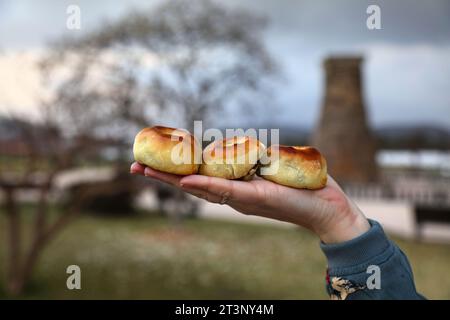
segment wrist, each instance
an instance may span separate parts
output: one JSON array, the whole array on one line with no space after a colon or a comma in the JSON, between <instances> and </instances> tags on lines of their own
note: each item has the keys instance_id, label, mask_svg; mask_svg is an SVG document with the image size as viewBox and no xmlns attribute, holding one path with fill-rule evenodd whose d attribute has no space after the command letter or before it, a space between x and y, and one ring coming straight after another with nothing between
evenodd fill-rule
<instances>
[{"instance_id":1,"label":"wrist","mask_svg":"<svg viewBox=\"0 0 450 320\"><path fill-rule=\"evenodd\" d=\"M370 224L358 207L346 198L347 208L336 213L335 217L328 227L323 229L317 233L322 242L326 244L345 242L355 238L367 232L370 228Z\"/></svg>"}]
</instances>

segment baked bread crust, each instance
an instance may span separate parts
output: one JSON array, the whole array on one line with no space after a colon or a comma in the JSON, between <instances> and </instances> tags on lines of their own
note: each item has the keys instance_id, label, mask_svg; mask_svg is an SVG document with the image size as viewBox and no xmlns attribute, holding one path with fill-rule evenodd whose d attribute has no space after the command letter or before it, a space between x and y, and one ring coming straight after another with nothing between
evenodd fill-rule
<instances>
[{"instance_id":1,"label":"baked bread crust","mask_svg":"<svg viewBox=\"0 0 450 320\"><path fill-rule=\"evenodd\" d=\"M250 180L256 172L258 161L263 154L266 148L259 140L248 136L243 137L235 137L213 142L206 147L203 152L203 162L199 169L199 174L203 175L223 178L228 179L237 179Z\"/></svg>"},{"instance_id":2,"label":"baked bread crust","mask_svg":"<svg viewBox=\"0 0 450 320\"><path fill-rule=\"evenodd\" d=\"M274 160L264 166L265 170L272 171L272 175L262 175L262 169L259 175L265 179L283 185L296 188L305 189L319 189L325 187L327 182L327 165L325 159L317 149L307 146L291 146L275 145L268 148L265 157L270 156L278 150L278 161L275 154Z\"/></svg>"},{"instance_id":3,"label":"baked bread crust","mask_svg":"<svg viewBox=\"0 0 450 320\"><path fill-rule=\"evenodd\" d=\"M158 126L145 128L138 133L135 138L133 148L134 157L137 162L159 171L180 175L188 175L197 173L201 160L201 147L197 140L189 132L168 127Z\"/></svg>"}]
</instances>

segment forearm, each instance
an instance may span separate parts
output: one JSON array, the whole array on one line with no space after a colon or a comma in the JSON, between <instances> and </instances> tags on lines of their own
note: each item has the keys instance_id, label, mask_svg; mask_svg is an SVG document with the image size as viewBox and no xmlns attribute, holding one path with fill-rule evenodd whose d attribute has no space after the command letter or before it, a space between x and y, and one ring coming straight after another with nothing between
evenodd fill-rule
<instances>
[{"instance_id":1,"label":"forearm","mask_svg":"<svg viewBox=\"0 0 450 320\"><path fill-rule=\"evenodd\" d=\"M332 299L424 299L421 295L417 293L414 282L411 268L406 257L396 244L387 238L380 224L370 219L370 229L363 234L351 240L335 244L327 244L321 243L321 247L328 260L327 279L327 290Z\"/></svg>"}]
</instances>

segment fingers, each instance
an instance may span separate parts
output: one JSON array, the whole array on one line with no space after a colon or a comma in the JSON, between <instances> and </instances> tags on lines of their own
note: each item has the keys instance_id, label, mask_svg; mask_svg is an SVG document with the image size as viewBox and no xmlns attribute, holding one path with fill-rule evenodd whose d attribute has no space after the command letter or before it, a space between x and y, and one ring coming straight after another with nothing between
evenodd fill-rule
<instances>
[{"instance_id":1,"label":"fingers","mask_svg":"<svg viewBox=\"0 0 450 320\"><path fill-rule=\"evenodd\" d=\"M223 201L222 198L216 195L206 192L197 190L197 189L182 188L182 190L199 198L213 203L219 203L224 204L227 203Z\"/></svg>"},{"instance_id":2,"label":"fingers","mask_svg":"<svg viewBox=\"0 0 450 320\"><path fill-rule=\"evenodd\" d=\"M177 175L162 172L146 167L144 173L146 177L150 177L161 181L172 185L178 187L180 186L180 183L181 177Z\"/></svg>"},{"instance_id":3,"label":"fingers","mask_svg":"<svg viewBox=\"0 0 450 320\"><path fill-rule=\"evenodd\" d=\"M258 188L253 184L242 181L230 180L212 177L198 175L180 176L166 173L155 170L136 162L131 165L130 173L144 175L148 177L156 179L182 189L182 190L195 196L211 202L224 204L238 202L248 203L262 200Z\"/></svg>"},{"instance_id":4,"label":"fingers","mask_svg":"<svg viewBox=\"0 0 450 320\"><path fill-rule=\"evenodd\" d=\"M257 196L253 185L243 181L238 181L212 177L197 175L190 175L182 178L180 182L182 189L195 195L194 192L201 194L210 201L224 204L225 203L239 201L249 201Z\"/></svg>"},{"instance_id":5,"label":"fingers","mask_svg":"<svg viewBox=\"0 0 450 320\"><path fill-rule=\"evenodd\" d=\"M144 175L145 166L142 165L137 162L133 162L130 168L130 173L133 174L137 174Z\"/></svg>"},{"instance_id":6,"label":"fingers","mask_svg":"<svg viewBox=\"0 0 450 320\"><path fill-rule=\"evenodd\" d=\"M132 164L130 169L130 173L135 174L145 175L147 177L153 178L172 185L178 187L180 186L180 182L181 176L176 175L162 172L155 170L135 162L135 163Z\"/></svg>"}]
</instances>

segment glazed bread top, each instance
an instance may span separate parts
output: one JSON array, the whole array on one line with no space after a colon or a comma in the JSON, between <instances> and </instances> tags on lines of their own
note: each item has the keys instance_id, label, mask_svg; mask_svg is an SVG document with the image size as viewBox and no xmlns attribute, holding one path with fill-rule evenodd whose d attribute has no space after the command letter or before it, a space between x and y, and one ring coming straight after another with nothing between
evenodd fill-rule
<instances>
[{"instance_id":1,"label":"glazed bread top","mask_svg":"<svg viewBox=\"0 0 450 320\"><path fill-rule=\"evenodd\" d=\"M254 175L259 159L265 151L265 146L258 140L248 136L243 137L234 137L213 142L204 149L203 154L203 163L200 167L199 173L205 175L224 178L227 179L238 179L242 178L249 179Z\"/></svg>"},{"instance_id":2,"label":"glazed bread top","mask_svg":"<svg viewBox=\"0 0 450 320\"><path fill-rule=\"evenodd\" d=\"M162 126L156 126L141 130L136 136L133 148L134 156L137 161L150 167L156 170L182 175L192 174L196 173L201 162L201 148L198 142L193 135L186 131Z\"/></svg>"},{"instance_id":3,"label":"glazed bread top","mask_svg":"<svg viewBox=\"0 0 450 320\"><path fill-rule=\"evenodd\" d=\"M266 164L263 171L261 168L261 173L268 173L260 175L264 178L280 184L297 188L316 189L322 188L326 185L327 179L327 169L326 160L318 150L312 147L306 146L291 146L275 145L268 148L265 157L270 157L263 159Z\"/></svg>"}]
</instances>

